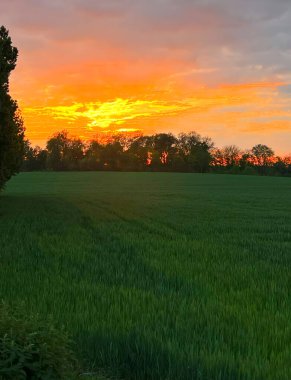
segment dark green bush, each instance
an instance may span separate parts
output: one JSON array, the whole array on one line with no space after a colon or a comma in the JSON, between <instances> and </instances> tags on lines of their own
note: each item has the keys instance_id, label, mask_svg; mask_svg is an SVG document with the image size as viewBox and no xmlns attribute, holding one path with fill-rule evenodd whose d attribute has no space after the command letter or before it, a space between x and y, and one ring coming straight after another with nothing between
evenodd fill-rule
<instances>
[{"instance_id":1,"label":"dark green bush","mask_svg":"<svg viewBox=\"0 0 291 380\"><path fill-rule=\"evenodd\" d=\"M51 380L72 379L76 378L76 361L71 350L71 342L65 332L61 329L56 329L50 320L45 322L41 321L38 316L25 317L23 312L20 308L14 309L2 303L0 306L0 380L20 380L24 379L37 380Z\"/></svg>"}]
</instances>

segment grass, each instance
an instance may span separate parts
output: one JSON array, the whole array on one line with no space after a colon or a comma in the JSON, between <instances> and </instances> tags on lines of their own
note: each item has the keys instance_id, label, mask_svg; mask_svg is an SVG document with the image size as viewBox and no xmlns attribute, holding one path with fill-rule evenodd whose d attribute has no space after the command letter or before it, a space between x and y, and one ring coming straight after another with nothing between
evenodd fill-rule
<instances>
[{"instance_id":1,"label":"grass","mask_svg":"<svg viewBox=\"0 0 291 380\"><path fill-rule=\"evenodd\" d=\"M24 173L14 178L0 197L0 297L7 302L25 301L27 312L37 312L43 315L51 314L58 324L64 324L76 341L79 355L83 357L91 368L103 368L113 375L130 380L192 380L291 380L291 271L291 180L287 178L162 173Z\"/></svg>"}]
</instances>

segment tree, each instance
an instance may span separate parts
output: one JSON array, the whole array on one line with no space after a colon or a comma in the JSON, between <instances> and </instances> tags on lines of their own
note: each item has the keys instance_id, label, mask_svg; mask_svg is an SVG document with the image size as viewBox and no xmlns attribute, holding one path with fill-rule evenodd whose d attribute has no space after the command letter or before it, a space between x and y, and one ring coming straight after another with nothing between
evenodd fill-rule
<instances>
[{"instance_id":1,"label":"tree","mask_svg":"<svg viewBox=\"0 0 291 380\"><path fill-rule=\"evenodd\" d=\"M113 141L104 146L102 151L101 154L101 160L103 164L103 168L106 170L120 170L122 169L121 164L122 160L123 148L119 141Z\"/></svg>"},{"instance_id":2,"label":"tree","mask_svg":"<svg viewBox=\"0 0 291 380\"><path fill-rule=\"evenodd\" d=\"M213 167L217 167L221 168L225 166L224 156L222 150L223 149L221 149L216 148L212 150L212 160L211 164Z\"/></svg>"},{"instance_id":3,"label":"tree","mask_svg":"<svg viewBox=\"0 0 291 380\"><path fill-rule=\"evenodd\" d=\"M60 131L62 132L57 133L51 138L47 141L47 146L46 146L48 153L48 168L56 171L63 170L67 169L65 165L65 157L66 151L68 148L69 142L68 133L65 131Z\"/></svg>"},{"instance_id":4,"label":"tree","mask_svg":"<svg viewBox=\"0 0 291 380\"><path fill-rule=\"evenodd\" d=\"M239 162L239 166L242 171L246 169L248 170L254 166L253 154L252 153L250 150L244 150L246 151L242 152Z\"/></svg>"},{"instance_id":5,"label":"tree","mask_svg":"<svg viewBox=\"0 0 291 380\"><path fill-rule=\"evenodd\" d=\"M153 150L152 136L139 136L139 137L132 139L131 143L126 153L129 155L134 167L133 169L136 170L143 170L152 163L150 158Z\"/></svg>"},{"instance_id":6,"label":"tree","mask_svg":"<svg viewBox=\"0 0 291 380\"><path fill-rule=\"evenodd\" d=\"M80 163L84 156L84 151L85 147L83 142L77 138L70 138L67 131L61 131L48 140L47 145L47 149L48 155L47 159L48 163L48 168L58 171L65 170L80 170Z\"/></svg>"},{"instance_id":7,"label":"tree","mask_svg":"<svg viewBox=\"0 0 291 380\"><path fill-rule=\"evenodd\" d=\"M47 151L38 146L32 147L29 141L30 140L25 140L24 145L24 159L22 169L24 171L44 170L46 169L47 157Z\"/></svg>"},{"instance_id":8,"label":"tree","mask_svg":"<svg viewBox=\"0 0 291 380\"><path fill-rule=\"evenodd\" d=\"M65 163L66 167L70 170L80 170L80 163L81 161L84 157L84 152L85 148L84 144L81 139L77 138L71 138L73 139L69 139L67 148L65 152Z\"/></svg>"},{"instance_id":9,"label":"tree","mask_svg":"<svg viewBox=\"0 0 291 380\"><path fill-rule=\"evenodd\" d=\"M189 171L199 172L203 172L207 171L212 160L212 156L210 152L214 145L211 139L207 137L202 137L195 132L191 132L187 133L180 133L178 136L178 148L180 156L182 157L185 163L185 169Z\"/></svg>"},{"instance_id":10,"label":"tree","mask_svg":"<svg viewBox=\"0 0 291 380\"><path fill-rule=\"evenodd\" d=\"M81 167L82 170L98 170L103 169L101 161L102 152L103 150L103 146L97 141L92 140L87 146L84 159L82 160Z\"/></svg>"},{"instance_id":11,"label":"tree","mask_svg":"<svg viewBox=\"0 0 291 380\"><path fill-rule=\"evenodd\" d=\"M3 25L0 28L0 189L3 188L4 184L15 174L20 171L24 152L24 132L23 121L20 115L17 103L9 94L9 79L11 71L15 69L18 56L18 49L12 46L12 42L7 29Z\"/></svg>"},{"instance_id":12,"label":"tree","mask_svg":"<svg viewBox=\"0 0 291 380\"><path fill-rule=\"evenodd\" d=\"M274 151L266 145L258 144L253 147L251 151L255 159L255 164L262 167L263 166L267 166L271 163L271 159L274 155Z\"/></svg>"},{"instance_id":13,"label":"tree","mask_svg":"<svg viewBox=\"0 0 291 380\"><path fill-rule=\"evenodd\" d=\"M274 152L272 149L265 145L261 144L258 144L253 147L251 151L253 156L254 165L255 165L259 174L264 174L262 175L270 174L270 167L274 162Z\"/></svg>"},{"instance_id":14,"label":"tree","mask_svg":"<svg viewBox=\"0 0 291 380\"><path fill-rule=\"evenodd\" d=\"M152 150L153 157L153 161L152 165L157 169L159 168L164 169L162 168L168 167L172 165L174 156L176 152L177 140L173 134L169 133L160 133L153 136L153 152Z\"/></svg>"},{"instance_id":15,"label":"tree","mask_svg":"<svg viewBox=\"0 0 291 380\"><path fill-rule=\"evenodd\" d=\"M225 165L228 169L229 168L240 165L239 164L239 162L241 154L240 148L235 145L227 145L229 146L225 146L222 150L222 152L224 159Z\"/></svg>"}]
</instances>

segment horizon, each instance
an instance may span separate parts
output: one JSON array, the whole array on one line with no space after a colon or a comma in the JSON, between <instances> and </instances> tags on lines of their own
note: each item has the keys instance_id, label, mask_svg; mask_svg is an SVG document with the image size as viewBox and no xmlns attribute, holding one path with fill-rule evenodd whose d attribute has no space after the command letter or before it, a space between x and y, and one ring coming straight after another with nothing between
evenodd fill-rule
<instances>
[{"instance_id":1,"label":"horizon","mask_svg":"<svg viewBox=\"0 0 291 380\"><path fill-rule=\"evenodd\" d=\"M238 1L223 0L195 1L183 0L178 4L173 0L134 1L130 0L85 1L73 0L60 2L44 0L40 2L29 0L24 4L19 0L10 1L4 0L2 5L3 13L1 23L9 29L13 43L19 50L18 66L11 76L11 95L18 101L24 117L27 138L34 144L43 145L53 133L66 129L70 134L86 140L103 131L126 131L138 130L145 134L168 132L175 134L194 130L201 135L211 137L217 146L235 144L244 149L260 143L271 146L277 154L291 153L291 72L290 67L291 43L288 37L291 31L291 4L283 0L274 2L270 0Z\"/></svg>"}]
</instances>

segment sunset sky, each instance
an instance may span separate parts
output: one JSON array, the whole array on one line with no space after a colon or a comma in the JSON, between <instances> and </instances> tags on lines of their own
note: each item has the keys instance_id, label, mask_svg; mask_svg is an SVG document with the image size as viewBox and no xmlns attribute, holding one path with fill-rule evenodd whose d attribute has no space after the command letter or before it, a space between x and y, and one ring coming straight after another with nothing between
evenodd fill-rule
<instances>
[{"instance_id":1,"label":"sunset sky","mask_svg":"<svg viewBox=\"0 0 291 380\"><path fill-rule=\"evenodd\" d=\"M11 93L19 102L24 117L28 138L35 144L41 144L56 131L66 129L73 135L88 139L101 131L140 130L144 133L194 131L213 138L217 145L236 144L243 148L251 147L257 143L269 144L278 153L291 153L291 0L1 0L1 23L9 29L14 43L20 50L18 66L11 78Z\"/></svg>"}]
</instances>

